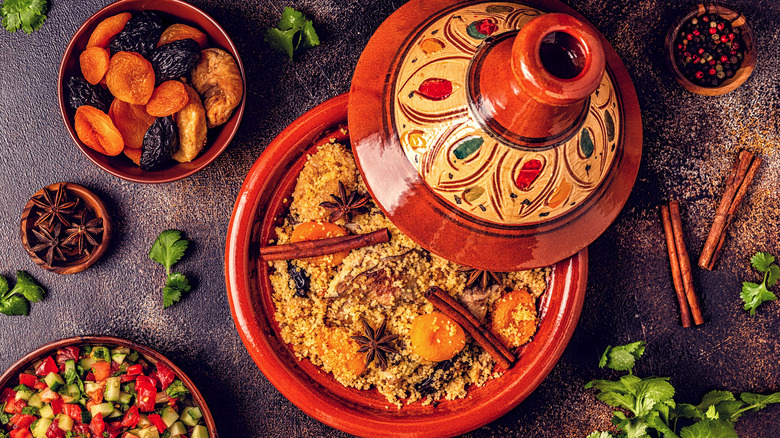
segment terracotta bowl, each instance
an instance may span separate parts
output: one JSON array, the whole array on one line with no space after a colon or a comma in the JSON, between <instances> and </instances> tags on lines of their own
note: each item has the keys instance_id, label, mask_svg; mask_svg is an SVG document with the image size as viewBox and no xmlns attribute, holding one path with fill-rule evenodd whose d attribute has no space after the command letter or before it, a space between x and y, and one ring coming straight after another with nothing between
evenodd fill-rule
<instances>
[{"instance_id":1,"label":"terracotta bowl","mask_svg":"<svg viewBox=\"0 0 780 438\"><path fill-rule=\"evenodd\" d=\"M71 137L83 154L99 167L112 175L134 182L147 183L162 183L177 180L188 176L203 168L213 161L225 150L237 131L244 112L246 96L246 79L243 65L237 49L230 38L221 26L205 12L181 0L120 0L101 9L84 22L71 39L63 55L59 71L57 88L60 111L66 127ZM174 161L169 167L153 171L143 171L122 154L112 157L104 155L84 145L79 139L74 128L74 112L68 104L67 80L74 75L80 76L79 54L83 51L94 28L105 18L123 12L151 10L158 11L165 24L180 23L191 25L203 31L209 38L209 46L220 48L230 53L236 61L244 83L244 97L226 124L209 130L208 141L203 151L190 163L178 163Z\"/></svg>"},{"instance_id":2,"label":"terracotta bowl","mask_svg":"<svg viewBox=\"0 0 780 438\"><path fill-rule=\"evenodd\" d=\"M540 304L541 323L533 341L522 348L519 361L499 379L492 380L482 387L471 387L467 398L439 403L436 407L414 403L400 409L390 404L376 390L362 391L344 387L307 360L297 360L290 346L281 339L279 327L275 319L267 264L258 258L258 246L273 236L277 218L285 211L297 177L314 142L331 130L346 121L348 96L344 94L325 102L302 116L280 134L268 147L252 167L239 193L229 227L225 254L227 288L232 314L242 340L259 368L281 393L309 415L322 422L349 433L364 436L443 436L464 433L499 418L527 397L548 374L564 350L577 323L584 299L587 273L587 249L554 265L548 288Z\"/></svg>"},{"instance_id":3,"label":"terracotta bowl","mask_svg":"<svg viewBox=\"0 0 780 438\"><path fill-rule=\"evenodd\" d=\"M698 4L691 10L677 19L667 33L664 44L665 58L667 66L672 72L677 82L686 89L697 94L708 96L717 96L733 91L748 79L755 67L757 59L753 32L743 15L727 7L714 3ZM733 76L716 87L706 87L698 85L688 80L678 68L674 55L674 43L682 27L689 20L706 14L716 14L723 18L732 22L732 26L740 29L742 38L745 44L745 53L740 67Z\"/></svg>"},{"instance_id":4,"label":"terracotta bowl","mask_svg":"<svg viewBox=\"0 0 780 438\"><path fill-rule=\"evenodd\" d=\"M44 269L60 274L71 274L81 272L94 264L107 250L110 244L112 229L111 219L107 209L101 200L93 192L82 186L72 183L56 183L45 187L35 193L27 203L22 213L20 224L20 232L22 244L28 254L34 262ZM89 209L92 217L102 219L102 229L99 245L93 248L88 255L78 257L75 250L67 254L73 258L67 262L56 262L49 264L31 249L38 243L32 231L35 227L34 223L39 217L39 211L32 199L42 197L46 189L53 197L60 186L63 185L70 199L78 197L81 204ZM64 228L61 236L65 236Z\"/></svg>"},{"instance_id":5,"label":"terracotta bowl","mask_svg":"<svg viewBox=\"0 0 780 438\"><path fill-rule=\"evenodd\" d=\"M87 344L126 347L137 350L151 365L161 361L175 372L177 378L181 380L190 391L193 400L200 409L203 415L204 423L212 438L218 438L215 422L212 415L202 395L189 377L171 361L158 352L146 346L125 339L107 336L78 336L50 342L29 353L18 360L0 376L0 393L6 387L12 387L18 384L17 378L19 373L25 370L42 357L54 354L59 349L69 346L77 346Z\"/></svg>"}]
</instances>

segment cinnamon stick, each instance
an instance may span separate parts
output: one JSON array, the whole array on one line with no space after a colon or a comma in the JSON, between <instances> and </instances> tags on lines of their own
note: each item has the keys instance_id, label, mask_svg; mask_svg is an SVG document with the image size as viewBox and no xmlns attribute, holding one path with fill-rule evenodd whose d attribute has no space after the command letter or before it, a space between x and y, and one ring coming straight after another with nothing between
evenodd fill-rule
<instances>
[{"instance_id":1,"label":"cinnamon stick","mask_svg":"<svg viewBox=\"0 0 780 438\"><path fill-rule=\"evenodd\" d=\"M747 174L755 167L750 163L754 163L754 156L750 151L743 150L738 154L738 159L727 181L725 190L717 209L714 220L698 262L699 266L705 269L712 270L725 240L725 234L729 221L729 212L735 212L754 175L760 162L760 158L748 181ZM737 194L743 186L745 186L741 197L737 200Z\"/></svg>"},{"instance_id":2,"label":"cinnamon stick","mask_svg":"<svg viewBox=\"0 0 780 438\"><path fill-rule=\"evenodd\" d=\"M692 317L695 325L701 324L704 322L700 307L700 305L693 286L692 274L690 260L685 245L680 214L679 201L669 201L670 216L677 255L685 293L691 312Z\"/></svg>"},{"instance_id":3,"label":"cinnamon stick","mask_svg":"<svg viewBox=\"0 0 780 438\"><path fill-rule=\"evenodd\" d=\"M688 304L685 292L678 258L676 249L676 245L670 217L669 207L665 205L661 205L661 213L662 221L665 234L674 287L679 304L681 321L683 327L689 327L692 325L690 308Z\"/></svg>"},{"instance_id":4,"label":"cinnamon stick","mask_svg":"<svg viewBox=\"0 0 780 438\"><path fill-rule=\"evenodd\" d=\"M390 240L390 234L387 228L364 234L340 236L315 240L303 241L294 243L261 247L259 251L262 258L267 261L280 260L287 260L313 257L336 253L387 242Z\"/></svg>"},{"instance_id":5,"label":"cinnamon stick","mask_svg":"<svg viewBox=\"0 0 780 438\"><path fill-rule=\"evenodd\" d=\"M484 349L504 368L510 368L515 360L514 356L505 345L477 320L469 310L465 308L441 288L435 286L428 289L425 294L426 298L441 312L454 320Z\"/></svg>"}]
</instances>

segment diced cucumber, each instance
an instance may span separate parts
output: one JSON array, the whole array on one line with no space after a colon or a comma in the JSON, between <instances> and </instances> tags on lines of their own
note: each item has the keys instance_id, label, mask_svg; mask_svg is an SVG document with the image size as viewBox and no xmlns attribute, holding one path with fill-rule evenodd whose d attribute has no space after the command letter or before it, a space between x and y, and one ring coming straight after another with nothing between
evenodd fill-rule
<instances>
[{"instance_id":1,"label":"diced cucumber","mask_svg":"<svg viewBox=\"0 0 780 438\"><path fill-rule=\"evenodd\" d=\"M100 386L101 385L96 382L92 381L88 381L84 383L85 387L85 392L90 394L95 392L96 391L100 390Z\"/></svg>"},{"instance_id":2,"label":"diced cucumber","mask_svg":"<svg viewBox=\"0 0 780 438\"><path fill-rule=\"evenodd\" d=\"M119 364L122 364L124 361L127 355L127 354L119 353L112 354L111 360Z\"/></svg>"},{"instance_id":3,"label":"diced cucumber","mask_svg":"<svg viewBox=\"0 0 780 438\"><path fill-rule=\"evenodd\" d=\"M90 370L92 366L96 360L91 357L92 356L88 356L81 359L80 362L82 369L86 370Z\"/></svg>"},{"instance_id":4,"label":"diced cucumber","mask_svg":"<svg viewBox=\"0 0 780 438\"><path fill-rule=\"evenodd\" d=\"M152 426L141 430L139 431L138 436L140 438L159 438L159 433L157 429L157 428Z\"/></svg>"},{"instance_id":5,"label":"diced cucumber","mask_svg":"<svg viewBox=\"0 0 780 438\"><path fill-rule=\"evenodd\" d=\"M161 413L161 417L163 421L168 428L175 422L179 419L179 415L173 407L169 406L164 408Z\"/></svg>"},{"instance_id":6,"label":"diced cucumber","mask_svg":"<svg viewBox=\"0 0 780 438\"><path fill-rule=\"evenodd\" d=\"M118 347L111 350L111 355L119 353L120 354L126 354L126 355L131 353L131 349L128 347Z\"/></svg>"},{"instance_id":7,"label":"diced cucumber","mask_svg":"<svg viewBox=\"0 0 780 438\"><path fill-rule=\"evenodd\" d=\"M194 420L198 420L202 417L202 413L199 407L194 407L189 410L189 414Z\"/></svg>"},{"instance_id":8,"label":"diced cucumber","mask_svg":"<svg viewBox=\"0 0 780 438\"><path fill-rule=\"evenodd\" d=\"M33 394L31 390L20 390L16 392L15 399L18 400L29 401Z\"/></svg>"},{"instance_id":9,"label":"diced cucumber","mask_svg":"<svg viewBox=\"0 0 780 438\"><path fill-rule=\"evenodd\" d=\"M48 418L39 418L31 429L32 435L36 438L46 438L46 433L47 429L52 425L53 420Z\"/></svg>"},{"instance_id":10,"label":"diced cucumber","mask_svg":"<svg viewBox=\"0 0 780 438\"><path fill-rule=\"evenodd\" d=\"M50 372L44 379L45 382L52 391L57 391L64 386L65 382L59 374L54 372Z\"/></svg>"},{"instance_id":11,"label":"diced cucumber","mask_svg":"<svg viewBox=\"0 0 780 438\"><path fill-rule=\"evenodd\" d=\"M65 361L64 368L64 373L65 381L69 384L73 384L79 378L78 373L76 369L75 360L70 359Z\"/></svg>"},{"instance_id":12,"label":"diced cucumber","mask_svg":"<svg viewBox=\"0 0 780 438\"><path fill-rule=\"evenodd\" d=\"M52 408L50 404L46 404L39 408L39 415L43 418L50 419L54 419L55 415Z\"/></svg>"},{"instance_id":13,"label":"diced cucumber","mask_svg":"<svg viewBox=\"0 0 780 438\"><path fill-rule=\"evenodd\" d=\"M67 432L72 430L74 425L74 420L69 416L65 414L60 414L57 416L58 426L63 431Z\"/></svg>"},{"instance_id":14,"label":"diced cucumber","mask_svg":"<svg viewBox=\"0 0 780 438\"><path fill-rule=\"evenodd\" d=\"M114 408L114 410L107 416L104 418L112 418L121 417L125 414L122 411L116 408Z\"/></svg>"},{"instance_id":15,"label":"diced cucumber","mask_svg":"<svg viewBox=\"0 0 780 438\"><path fill-rule=\"evenodd\" d=\"M148 427L151 426L151 422L148 419L147 415L145 414L140 414L139 419L139 421L137 425L138 428L143 429Z\"/></svg>"},{"instance_id":16,"label":"diced cucumber","mask_svg":"<svg viewBox=\"0 0 780 438\"><path fill-rule=\"evenodd\" d=\"M38 408L39 408L43 406L43 402L42 401L39 393L36 393L31 396L27 402L28 406L32 406Z\"/></svg>"},{"instance_id":17,"label":"diced cucumber","mask_svg":"<svg viewBox=\"0 0 780 438\"><path fill-rule=\"evenodd\" d=\"M131 353L127 356L127 360L131 362L135 362L138 361L139 357L139 353L136 351L131 351Z\"/></svg>"},{"instance_id":18,"label":"diced cucumber","mask_svg":"<svg viewBox=\"0 0 780 438\"><path fill-rule=\"evenodd\" d=\"M191 433L190 438L209 438L209 434L208 431L205 426L199 425L198 425L193 428Z\"/></svg>"},{"instance_id":19,"label":"diced cucumber","mask_svg":"<svg viewBox=\"0 0 780 438\"><path fill-rule=\"evenodd\" d=\"M95 361L103 360L104 361L110 361L110 357L111 355L109 350L107 347L99 346L94 346L90 355Z\"/></svg>"},{"instance_id":20,"label":"diced cucumber","mask_svg":"<svg viewBox=\"0 0 780 438\"><path fill-rule=\"evenodd\" d=\"M170 436L186 435L187 433L187 429L183 422L179 421L175 421L171 426L170 425L168 431L170 432Z\"/></svg>"},{"instance_id":21,"label":"diced cucumber","mask_svg":"<svg viewBox=\"0 0 780 438\"><path fill-rule=\"evenodd\" d=\"M104 399L107 401L118 401L120 393L120 377L110 377L106 379L106 384L104 394Z\"/></svg>"},{"instance_id":22,"label":"diced cucumber","mask_svg":"<svg viewBox=\"0 0 780 438\"><path fill-rule=\"evenodd\" d=\"M111 402L105 402L103 403L93 405L90 409L90 413L92 417L96 416L99 412L103 417L104 418L113 412L114 408Z\"/></svg>"}]
</instances>

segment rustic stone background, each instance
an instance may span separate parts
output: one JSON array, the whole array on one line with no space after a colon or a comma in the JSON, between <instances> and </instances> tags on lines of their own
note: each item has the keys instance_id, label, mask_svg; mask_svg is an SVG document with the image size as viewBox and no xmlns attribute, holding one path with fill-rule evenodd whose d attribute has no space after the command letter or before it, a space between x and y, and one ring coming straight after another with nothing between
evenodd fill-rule
<instances>
[{"instance_id":1,"label":"rustic stone background","mask_svg":"<svg viewBox=\"0 0 780 438\"><path fill-rule=\"evenodd\" d=\"M247 107L240 131L228 149L211 165L187 179L163 185L134 184L106 174L86 159L68 137L57 108L56 79L60 58L70 37L84 20L108 2L50 0L49 17L41 30L30 35L0 31L0 274L11 280L16 269L26 270L48 289L49 295L26 317L0 317L0 369L5 369L27 352L52 340L83 334L108 334L127 338L149 345L167 355L192 377L208 401L223 437L344 435L312 419L281 396L257 369L242 345L232 321L226 295L223 264L226 229L235 199L248 169L278 132L306 111L329 98L347 91L359 54L380 22L404 2L399 0L193 1L224 26L238 47L248 73ZM680 402L696 402L710 389L763 392L780 391L780 303L765 304L754 317L741 310L740 281L759 279L747 261L758 249L780 254L778 86L780 38L780 4L774 0L737 0L732 5L744 12L755 31L760 58L753 76L737 91L716 99L694 95L677 86L663 65L662 42L673 19L695 3L666 0L569 0L569 4L582 13L603 32L626 64L637 88L644 123L644 153L637 183L626 207L613 226L591 246L588 290L579 326L562 359L534 394L504 417L468 436L576 437L609 426L610 410L582 387L589 379L612 377L595 366L604 347L642 339L649 341L647 351L636 370L639 375L671 376ZM109 252L94 266L82 273L64 277L41 270L29 259L20 244L18 226L21 211L28 198L42 186L65 180L86 186L103 198L113 215L116 234ZM701 249L726 175L741 146L760 153L765 161L733 226L716 272L694 271L694 281L702 297L707 323L699 329L680 328L657 207L667 199L680 199L689 250L695 259ZM148 249L159 231L180 228L193 243L189 253L176 267L195 281L191 296L165 311L161 307L162 268L147 258ZM290 62L261 43L264 28L274 24L288 3L312 17L323 44ZM737 424L741 437L780 436L780 406L745 415Z\"/></svg>"}]
</instances>

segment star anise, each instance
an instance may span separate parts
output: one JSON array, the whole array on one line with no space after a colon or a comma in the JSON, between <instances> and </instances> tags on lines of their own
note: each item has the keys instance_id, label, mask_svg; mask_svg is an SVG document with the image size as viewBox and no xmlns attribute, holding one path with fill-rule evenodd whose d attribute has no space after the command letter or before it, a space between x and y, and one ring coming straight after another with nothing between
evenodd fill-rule
<instances>
[{"instance_id":1,"label":"star anise","mask_svg":"<svg viewBox=\"0 0 780 438\"><path fill-rule=\"evenodd\" d=\"M48 190L44 187L42 198L36 197L32 199L35 205L41 209L42 211L38 219L36 220L35 225L40 225L48 221L45 227L51 229L56 217L63 226L69 227L71 224L66 216L74 213L75 209L79 202L78 196L74 201L68 202L66 190L64 184L60 184L53 198Z\"/></svg>"},{"instance_id":2,"label":"star anise","mask_svg":"<svg viewBox=\"0 0 780 438\"><path fill-rule=\"evenodd\" d=\"M331 195L335 202L321 202L320 206L331 212L329 219L330 222L334 222L343 217L349 223L352 214L363 214L368 212L366 205L369 198L355 191L352 192L347 196L345 187L341 181L339 181L339 196Z\"/></svg>"},{"instance_id":3,"label":"star anise","mask_svg":"<svg viewBox=\"0 0 780 438\"><path fill-rule=\"evenodd\" d=\"M89 254L89 249L100 244L95 238L103 233L103 222L102 218L96 218L86 221L87 213L86 209L81 211L78 217L79 223L74 223L72 227L65 230L66 237L62 243L65 245L76 245L79 254Z\"/></svg>"},{"instance_id":4,"label":"star anise","mask_svg":"<svg viewBox=\"0 0 780 438\"><path fill-rule=\"evenodd\" d=\"M366 357L366 368L376 358L379 365L382 369L386 369L387 365L387 353L397 353L397 351L390 343L396 339L399 335L391 334L385 334L387 320L384 320L378 330L374 331L365 319L361 320L364 327L365 335L351 336L362 347L357 351L360 353L368 353Z\"/></svg>"},{"instance_id":5,"label":"star anise","mask_svg":"<svg viewBox=\"0 0 780 438\"><path fill-rule=\"evenodd\" d=\"M63 241L60 237L61 231L61 224L57 223L51 231L45 227L41 227L38 229L32 229L32 231L39 243L30 249L35 253L46 250L46 253L44 257L47 264L51 266L54 260L65 261L66 259L63 250L68 251L70 249Z\"/></svg>"},{"instance_id":6,"label":"star anise","mask_svg":"<svg viewBox=\"0 0 780 438\"><path fill-rule=\"evenodd\" d=\"M502 283L496 272L476 269L464 266L462 266L456 271L468 274L468 278L466 282L466 287L470 287L474 285L479 281L480 288L483 294L492 283L501 285Z\"/></svg>"}]
</instances>

